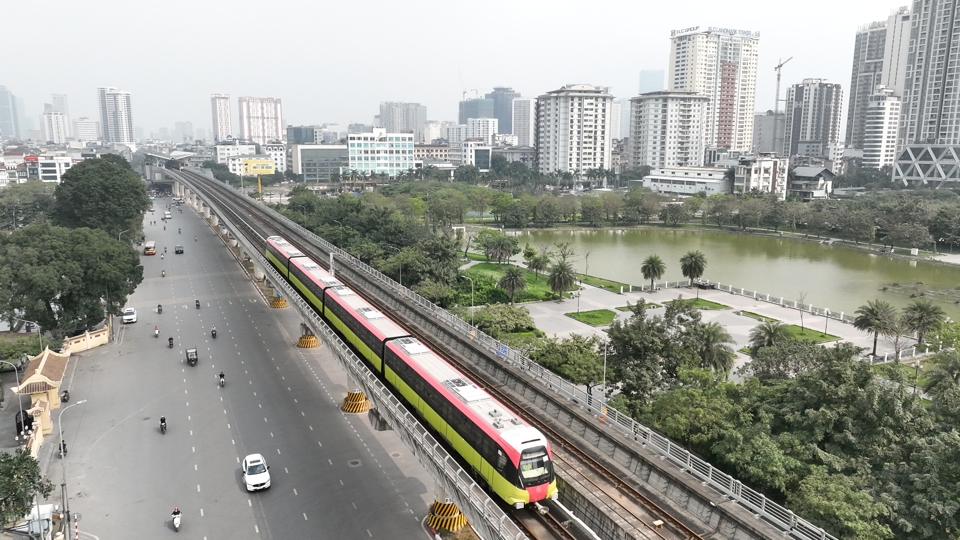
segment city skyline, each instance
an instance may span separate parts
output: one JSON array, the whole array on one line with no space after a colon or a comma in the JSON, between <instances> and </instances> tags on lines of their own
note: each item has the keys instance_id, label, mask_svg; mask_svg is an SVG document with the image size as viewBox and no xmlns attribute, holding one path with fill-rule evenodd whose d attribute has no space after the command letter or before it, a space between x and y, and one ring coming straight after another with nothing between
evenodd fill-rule
<instances>
[{"instance_id":1,"label":"city skyline","mask_svg":"<svg viewBox=\"0 0 960 540\"><path fill-rule=\"evenodd\" d=\"M65 70L38 74L26 58L11 57L6 72L29 74L0 81L26 103L28 116L38 118L51 93L69 95L72 117L96 117L96 87L112 83L136 97L136 124L148 132L185 120L210 131L210 94L228 93L234 96L274 96L283 99L286 124L351 123L370 124L383 101L417 102L429 107L430 120L456 120L464 89L469 97L490 92L495 86L509 86L528 98L570 83L608 86L615 97L626 100L637 95L639 71L667 69L671 30L709 26L761 32L756 110L773 109L775 77L773 68L779 58L795 57L783 70L784 84L793 84L812 77L849 82L856 29L872 21L884 19L906 2L879 3L857 0L838 4L814 0L788 18L697 0L681 11L620 1L604 1L593 8L618 14L603 31L608 53L599 55L593 50L565 50L561 58L532 62L505 62L500 55L465 60L454 51L436 47L428 32L415 33L406 43L407 54L430 50L434 57L428 78L413 72L405 61L387 64L378 59L378 70L353 78L364 84L332 84L323 76L303 70L296 55L277 55L269 48L219 56L215 70L202 61L179 66L187 85L160 69L142 66L136 51L149 49L165 39L122 22L126 9L114 0L105 0L117 8L104 7L95 19L79 4L53 0L51 28L63 41L78 44L65 51L43 41L35 43L39 54L57 55L68 66ZM205 20L217 20L226 27L241 27L254 3L242 0L226 11L214 5L190 5L195 12L187 18L173 5L157 13L156 27L175 29L164 48L166 57L185 58L203 51L223 50L218 39L204 30ZM565 9L547 14L533 5L519 5L509 19L492 12L471 13L473 23L493 29L490 39L508 41L519 51L535 51L552 36L581 32L581 19L564 15ZM393 20L417 11L419 25L441 29L455 20L455 10L431 0L417 0L410 5L378 4L365 25L368 29L389 31ZM262 15L265 27L283 27L292 33L307 27L314 16L335 17L348 15L346 6L292 2ZM380 57L377 46L345 47L338 54L324 57L325 68L317 73L352 72L350 65ZM98 28L128 45L116 63L91 63L82 51L97 45L92 39ZM12 27L12 42L34 43L27 28ZM266 73L305 73L297 76L250 76L252 67L270 66ZM9 17L27 18L33 10L22 4L9 7ZM332 29L333 42L346 43L352 39L347 30ZM540 19L533 33L525 20ZM654 30L638 32L636 20ZM828 41L810 35L831 35ZM191 39L173 39L173 34Z\"/></svg>"}]
</instances>

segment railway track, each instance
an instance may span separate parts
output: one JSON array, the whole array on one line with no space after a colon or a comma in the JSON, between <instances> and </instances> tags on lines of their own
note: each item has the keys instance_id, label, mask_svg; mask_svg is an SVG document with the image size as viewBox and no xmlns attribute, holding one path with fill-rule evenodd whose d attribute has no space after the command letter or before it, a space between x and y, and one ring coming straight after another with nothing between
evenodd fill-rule
<instances>
[{"instance_id":1,"label":"railway track","mask_svg":"<svg viewBox=\"0 0 960 540\"><path fill-rule=\"evenodd\" d=\"M355 284L351 278L343 279L342 273L337 277L349 285L362 289L366 298L379 309L390 314L409 330L417 339L430 344L433 350L474 381L481 383L488 392L543 432L552 441L554 460L562 462L566 470L580 472L577 483L597 494L602 493L608 501L608 508L614 508L619 516L638 524L637 532L645 539L674 540L703 540L702 536L663 508L637 488L621 479L619 475L585 452L551 425L526 412L527 406L506 393L463 360L458 353L450 350L416 323L383 302L380 295L387 293L381 283L370 280ZM329 270L329 253L296 230L261 215L261 209L252 201L227 188L219 186L202 176L188 171L180 171L194 180L193 184L207 196L222 202L223 209L234 213L235 222L244 225L253 236L249 238L262 253L265 247L265 237L274 235L283 236L303 252ZM536 520L557 539L576 539L561 521L551 514L522 517L512 511L507 514L534 538L543 538L542 532L534 533L531 518ZM646 511L644 516L631 509L627 501L636 504ZM581 473L586 469L596 474L596 479ZM243 208L243 215L237 212L236 207ZM351 273L363 279L363 273Z\"/></svg>"}]
</instances>

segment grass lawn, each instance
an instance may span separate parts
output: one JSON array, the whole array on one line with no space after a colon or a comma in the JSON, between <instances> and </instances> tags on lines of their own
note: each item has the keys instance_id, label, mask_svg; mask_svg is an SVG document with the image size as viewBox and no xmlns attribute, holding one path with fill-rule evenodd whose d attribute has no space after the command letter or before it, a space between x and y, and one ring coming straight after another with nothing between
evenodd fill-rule
<instances>
[{"instance_id":1,"label":"grass lawn","mask_svg":"<svg viewBox=\"0 0 960 540\"><path fill-rule=\"evenodd\" d=\"M919 378L917 375L916 364L911 359L907 359L899 364L904 380L904 384L912 387L915 381L918 388L922 388L930 379L930 373L938 364L932 361L932 358L927 358L920 362ZM873 365L871 368L878 374L884 376L888 376L889 370L893 369L895 364L891 363Z\"/></svg>"},{"instance_id":2,"label":"grass lawn","mask_svg":"<svg viewBox=\"0 0 960 540\"><path fill-rule=\"evenodd\" d=\"M759 320L762 322L775 322L779 320L774 318L764 316L750 311L741 310L740 313L745 316Z\"/></svg>"},{"instance_id":3,"label":"grass lawn","mask_svg":"<svg viewBox=\"0 0 960 540\"><path fill-rule=\"evenodd\" d=\"M475 261L487 262L487 257L483 254L468 252L466 257L470 260Z\"/></svg>"},{"instance_id":4,"label":"grass lawn","mask_svg":"<svg viewBox=\"0 0 960 540\"><path fill-rule=\"evenodd\" d=\"M674 300L663 302L666 304L672 303L680 301L691 305L696 309L717 310L730 309L730 307L726 305L699 298L691 298L693 299Z\"/></svg>"},{"instance_id":5,"label":"grass lawn","mask_svg":"<svg viewBox=\"0 0 960 540\"><path fill-rule=\"evenodd\" d=\"M594 326L605 326L611 324L617 315L614 311L605 309L596 310L565 313L565 315L581 322Z\"/></svg>"},{"instance_id":6,"label":"grass lawn","mask_svg":"<svg viewBox=\"0 0 960 540\"><path fill-rule=\"evenodd\" d=\"M480 263L462 271L469 276L480 275L485 275L499 281L509 267L519 268L524 271L524 276L527 282L527 286L522 293L518 294L517 301L524 301L521 297L526 297L530 300L543 300L552 298L552 292L547 282L547 276L541 273L538 280L535 273L524 268L513 265L505 264L499 265L495 263ZM570 290L577 290L576 286Z\"/></svg>"},{"instance_id":7,"label":"grass lawn","mask_svg":"<svg viewBox=\"0 0 960 540\"><path fill-rule=\"evenodd\" d=\"M619 294L621 292L621 288L627 292L630 288L629 284L618 282L584 274L577 274L577 276L583 283Z\"/></svg>"},{"instance_id":8,"label":"grass lawn","mask_svg":"<svg viewBox=\"0 0 960 540\"><path fill-rule=\"evenodd\" d=\"M622 312L629 312L632 308L632 304L627 306L623 306L617 307L615 309ZM645 305L647 308L652 309L662 307L661 305L656 303L650 302L646 302Z\"/></svg>"},{"instance_id":9,"label":"grass lawn","mask_svg":"<svg viewBox=\"0 0 960 540\"><path fill-rule=\"evenodd\" d=\"M821 331L807 327L803 330L801 326L791 324L785 326L786 329L793 338L799 340L812 341L816 343L822 343L839 340L839 336L829 334L825 334Z\"/></svg>"}]
</instances>

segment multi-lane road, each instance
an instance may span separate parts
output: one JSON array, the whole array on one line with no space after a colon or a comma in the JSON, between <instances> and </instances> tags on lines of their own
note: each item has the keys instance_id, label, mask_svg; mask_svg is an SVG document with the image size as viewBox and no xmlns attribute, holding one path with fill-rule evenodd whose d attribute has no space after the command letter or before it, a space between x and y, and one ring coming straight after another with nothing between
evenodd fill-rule
<instances>
[{"instance_id":1,"label":"multi-lane road","mask_svg":"<svg viewBox=\"0 0 960 540\"><path fill-rule=\"evenodd\" d=\"M80 532L100 538L169 538L173 531L170 513L176 505L185 513L180 533L192 538L416 538L426 534L420 524L434 496L433 481L392 432L373 431L365 415L345 415L338 408L350 383L332 357L323 349L300 350L293 346L299 336L299 319L292 310L272 310L215 233L185 204L163 231L160 219L169 198L155 200L156 213L147 215L146 238L157 241L158 256L142 257L145 279L127 304L138 309L138 323L120 326L112 343L73 358L66 379L73 401L88 400L63 414L63 430L70 449L65 465L71 511L81 513ZM262 453L270 467L273 485L268 491L246 493L239 463L249 453ZM48 478L59 485L62 468L49 439L41 458ZM200 361L194 368L185 363L185 349L197 347ZM215 376L222 370L226 376L226 388L219 388ZM168 432L159 432L159 416L167 417ZM174 245L183 244L186 253L174 255ZM212 325L219 331L216 340L209 335ZM174 337L174 349L166 347L169 336ZM160 338L153 338L154 325L160 328ZM50 501L60 502L55 491Z\"/></svg>"}]
</instances>

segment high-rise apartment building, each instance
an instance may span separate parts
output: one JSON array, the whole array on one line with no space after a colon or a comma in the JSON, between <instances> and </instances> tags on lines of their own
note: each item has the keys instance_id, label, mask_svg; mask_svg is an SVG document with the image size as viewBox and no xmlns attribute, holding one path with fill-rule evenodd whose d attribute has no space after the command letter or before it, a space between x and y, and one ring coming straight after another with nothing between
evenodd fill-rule
<instances>
[{"instance_id":1,"label":"high-rise apartment building","mask_svg":"<svg viewBox=\"0 0 960 540\"><path fill-rule=\"evenodd\" d=\"M16 98L5 86L0 86L0 140L3 140L20 137L20 129Z\"/></svg>"},{"instance_id":2,"label":"high-rise apartment building","mask_svg":"<svg viewBox=\"0 0 960 540\"><path fill-rule=\"evenodd\" d=\"M888 165L892 165L896 156L896 142L901 110L900 99L894 95L894 90L880 86L870 98L865 115L865 128L863 148L863 166L878 169Z\"/></svg>"},{"instance_id":3,"label":"high-rise apartment building","mask_svg":"<svg viewBox=\"0 0 960 540\"><path fill-rule=\"evenodd\" d=\"M495 118L494 109L494 100L486 98L477 98L466 100L459 102L459 113L458 120L459 124L465 125L468 118Z\"/></svg>"},{"instance_id":4,"label":"high-rise apartment building","mask_svg":"<svg viewBox=\"0 0 960 540\"><path fill-rule=\"evenodd\" d=\"M134 136L131 99L130 93L111 87L99 87L98 92L98 98L103 142L113 143L130 144L135 141Z\"/></svg>"},{"instance_id":5,"label":"high-rise apartment building","mask_svg":"<svg viewBox=\"0 0 960 540\"><path fill-rule=\"evenodd\" d=\"M598 87L586 84L567 85L538 97L536 109L537 125L536 142L538 166L541 173L570 172L584 177L590 169L611 169L611 136L613 98L607 87Z\"/></svg>"},{"instance_id":6,"label":"high-rise apartment building","mask_svg":"<svg viewBox=\"0 0 960 540\"><path fill-rule=\"evenodd\" d=\"M692 92L708 97L704 130L705 147L745 152L749 152L752 142L753 118L754 114L759 44L759 32L709 27L705 29L694 27L671 32L671 46L668 77L668 90Z\"/></svg>"},{"instance_id":7,"label":"high-rise apartment building","mask_svg":"<svg viewBox=\"0 0 960 540\"><path fill-rule=\"evenodd\" d=\"M960 117L955 113L960 107L960 86L957 85L955 67L960 60L960 24L956 24L960 11L957 0L914 0L912 7L910 50L903 93L898 138L898 154L894 166L894 180L914 184L948 181L960 182Z\"/></svg>"},{"instance_id":8,"label":"high-rise apartment building","mask_svg":"<svg viewBox=\"0 0 960 540\"><path fill-rule=\"evenodd\" d=\"M703 134L704 121L709 98L693 92L677 92L661 91L643 94L631 99L631 123L628 165L632 170L646 165L656 168L691 167L702 166L705 154Z\"/></svg>"},{"instance_id":9,"label":"high-rise apartment building","mask_svg":"<svg viewBox=\"0 0 960 540\"><path fill-rule=\"evenodd\" d=\"M238 101L240 126L240 138L249 141L259 144L264 144L270 141L282 141L285 135L285 127L282 117L282 104L280 98L239 97Z\"/></svg>"},{"instance_id":10,"label":"high-rise apartment building","mask_svg":"<svg viewBox=\"0 0 960 540\"><path fill-rule=\"evenodd\" d=\"M751 154L777 152L778 148L782 148L783 139L784 117L784 113L769 110L764 113L755 113L754 118L753 141L751 148Z\"/></svg>"},{"instance_id":11,"label":"high-rise apartment building","mask_svg":"<svg viewBox=\"0 0 960 540\"><path fill-rule=\"evenodd\" d=\"M232 137L232 119L229 94L211 94L212 123L214 142L220 142Z\"/></svg>"},{"instance_id":12,"label":"high-rise apartment building","mask_svg":"<svg viewBox=\"0 0 960 540\"><path fill-rule=\"evenodd\" d=\"M349 164L349 169L358 171L365 176L380 174L393 177L400 173L404 173L414 167L414 135L410 133L399 134L389 133L384 128L373 128L372 133L348 134Z\"/></svg>"},{"instance_id":13,"label":"high-rise apartment building","mask_svg":"<svg viewBox=\"0 0 960 540\"><path fill-rule=\"evenodd\" d=\"M73 135L76 140L86 142L97 141L101 139L101 129L100 122L86 117L81 117L73 122Z\"/></svg>"},{"instance_id":14,"label":"high-rise apartment building","mask_svg":"<svg viewBox=\"0 0 960 540\"><path fill-rule=\"evenodd\" d=\"M513 100L513 110L512 115L513 127L513 134L517 136L518 142L518 146L535 146L536 122L536 98L528 98L518 97Z\"/></svg>"},{"instance_id":15,"label":"high-rise apartment building","mask_svg":"<svg viewBox=\"0 0 960 540\"><path fill-rule=\"evenodd\" d=\"M485 145L493 145L497 134L498 134L499 120L496 118L470 118L467 120L466 139L481 139Z\"/></svg>"},{"instance_id":16,"label":"high-rise apartment building","mask_svg":"<svg viewBox=\"0 0 960 540\"><path fill-rule=\"evenodd\" d=\"M842 91L839 84L831 83L823 79L810 78L789 87L787 91L784 121L784 139L782 155L787 156L802 155L806 156L825 157L829 146L838 142L839 136L842 99Z\"/></svg>"},{"instance_id":17,"label":"high-rise apartment building","mask_svg":"<svg viewBox=\"0 0 960 540\"><path fill-rule=\"evenodd\" d=\"M889 16L887 20L873 22L859 28L856 35L849 98L846 131L846 142L849 147L863 149L865 128L865 112L871 97L881 85L891 89L895 96L901 96L905 79L909 48L911 16L909 7L904 6Z\"/></svg>"},{"instance_id":18,"label":"high-rise apartment building","mask_svg":"<svg viewBox=\"0 0 960 540\"><path fill-rule=\"evenodd\" d=\"M51 142L55 144L65 144L69 136L69 132L67 118L62 112L50 110L46 110L41 117L41 129L44 142Z\"/></svg>"},{"instance_id":19,"label":"high-rise apartment building","mask_svg":"<svg viewBox=\"0 0 960 540\"><path fill-rule=\"evenodd\" d=\"M498 133L503 134L513 134L513 100L520 97L520 93L515 91L509 87L494 87L493 92L486 94L485 98L493 100L493 115L498 121Z\"/></svg>"},{"instance_id":20,"label":"high-rise apartment building","mask_svg":"<svg viewBox=\"0 0 960 540\"><path fill-rule=\"evenodd\" d=\"M423 141L423 132L427 119L427 107L418 103L384 102L380 104L380 126L388 133L413 133L417 141Z\"/></svg>"}]
</instances>

